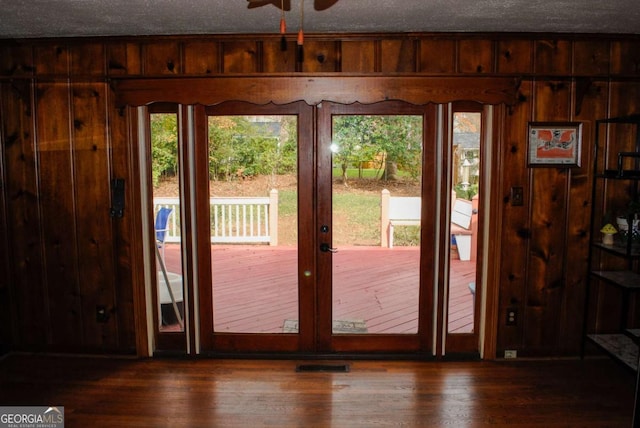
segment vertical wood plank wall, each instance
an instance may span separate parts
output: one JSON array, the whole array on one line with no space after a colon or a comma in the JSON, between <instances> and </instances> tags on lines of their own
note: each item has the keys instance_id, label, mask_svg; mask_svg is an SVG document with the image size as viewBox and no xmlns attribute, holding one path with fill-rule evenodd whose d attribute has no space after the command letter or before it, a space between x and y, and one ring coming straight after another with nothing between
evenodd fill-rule
<instances>
[{"instance_id":1,"label":"vertical wood plank wall","mask_svg":"<svg viewBox=\"0 0 640 428\"><path fill-rule=\"evenodd\" d=\"M635 36L598 36L479 34L306 35L304 63L296 63L294 42L282 53L277 36L224 36L0 41L0 143L2 192L0 196L2 256L0 260L0 343L18 349L75 352L132 353L136 346L132 284L132 239L135 221L130 210L135 196L127 189L127 211L124 219L110 219L112 177L133 181L124 112L115 108L109 79L121 77L163 77L270 74L293 72L378 75L483 76L511 76L521 78L520 102L510 109L500 131L498 170L491 172L503 186L496 196L502 205L502 231L489 239L501 239L502 254L488 254L500 258L497 349L517 349L520 355L577 355L581 344L592 174L593 122L598 118L640 112L640 38ZM583 167L569 169L527 168L526 139L528 121L582 121L584 125ZM525 206L513 208L509 202L510 186L524 186ZM507 308L517 308L520 318L516 327L503 325ZM95 306L106 306L111 319L106 323L96 323Z\"/></svg>"}]
</instances>

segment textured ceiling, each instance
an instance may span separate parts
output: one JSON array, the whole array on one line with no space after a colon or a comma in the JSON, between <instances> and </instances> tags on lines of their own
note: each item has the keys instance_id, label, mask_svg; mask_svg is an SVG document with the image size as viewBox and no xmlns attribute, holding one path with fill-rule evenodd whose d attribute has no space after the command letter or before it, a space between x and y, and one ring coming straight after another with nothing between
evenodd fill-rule
<instances>
[{"instance_id":1,"label":"textured ceiling","mask_svg":"<svg viewBox=\"0 0 640 428\"><path fill-rule=\"evenodd\" d=\"M640 34L640 2L636 0L363 0L342 0L327 10L318 12L313 9L313 0L292 0L291 11L285 14L289 33L297 32L300 22L300 1L304 1L304 30L308 33L430 32L530 32ZM247 0L0 0L0 38L154 35L220 34L227 33L275 33L279 31L280 10L272 5L249 9Z\"/></svg>"}]
</instances>

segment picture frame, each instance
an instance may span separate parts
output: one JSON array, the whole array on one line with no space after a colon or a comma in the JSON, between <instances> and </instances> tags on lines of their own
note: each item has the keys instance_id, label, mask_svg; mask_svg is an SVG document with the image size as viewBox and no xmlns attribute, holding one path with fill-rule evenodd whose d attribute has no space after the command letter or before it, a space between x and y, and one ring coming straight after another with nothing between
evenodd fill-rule
<instances>
[{"instance_id":1,"label":"picture frame","mask_svg":"<svg viewBox=\"0 0 640 428\"><path fill-rule=\"evenodd\" d=\"M582 123L578 122L530 122L528 129L528 167L581 167L582 135Z\"/></svg>"}]
</instances>

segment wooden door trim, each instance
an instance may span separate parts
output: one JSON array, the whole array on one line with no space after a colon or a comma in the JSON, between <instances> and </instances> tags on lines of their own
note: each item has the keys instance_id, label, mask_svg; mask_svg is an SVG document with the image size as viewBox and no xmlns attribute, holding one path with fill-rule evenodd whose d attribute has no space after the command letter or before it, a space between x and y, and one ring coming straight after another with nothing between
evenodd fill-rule
<instances>
[{"instance_id":1,"label":"wooden door trim","mask_svg":"<svg viewBox=\"0 0 640 428\"><path fill-rule=\"evenodd\" d=\"M285 75L266 77L254 76L162 79L118 79L112 81L117 105L144 105L161 101L185 104L198 104L211 105L230 100L245 101L258 104L274 103L285 104L301 100L314 106L325 100L343 104L362 103L367 104L388 100L399 100L418 105L430 103L445 103L464 100L488 104L516 105L519 80L512 78L482 77L428 77L404 76L400 77L376 76L367 76Z\"/></svg>"},{"instance_id":2,"label":"wooden door trim","mask_svg":"<svg viewBox=\"0 0 640 428\"><path fill-rule=\"evenodd\" d=\"M435 205L437 192L436 183L437 174L436 137L437 109L435 105L417 106L409 103L397 101L387 101L374 106L360 103L348 105L326 102L318 107L318 152L323 143L326 147L332 140L332 115L375 115L379 114L416 115L423 117L423 142L422 213L423 223L421 229L419 300L419 322L417 334L336 335L332 333L332 264L331 253L318 253L321 258L318 262L318 281L324 281L324 288L319 291L317 308L319 323L322 328L318 329L318 352L401 354L431 355L433 339L433 288L427 287L429 281L436 287L434 279L436 266L431 262L435 257L435 249L428 244L435 234L435 221L431 207ZM330 174L332 162L330 152L318 153L317 202L318 216L317 232L323 222L332 218L332 189ZM332 242L332 228L325 237L327 244ZM326 176L320 177L320 172L324 172Z\"/></svg>"},{"instance_id":3,"label":"wooden door trim","mask_svg":"<svg viewBox=\"0 0 640 428\"><path fill-rule=\"evenodd\" d=\"M313 199L313 133L314 121L312 108L300 101L284 105L267 104L261 105L238 101L229 101L214 107L196 109L205 116L197 118L196 146L200 146L197 151L201 158L197 167L199 180L208 179L207 130L202 128L207 126L207 115L294 115L298 117L298 209L301 213L298 217L298 293L299 303L307 302L310 307L316 307L314 287L315 275L308 275L316 271L313 249L316 248L314 240L302 242L303 237L307 236L313 229L312 211ZM312 352L315 327L312 311L299 310L300 334L285 334L216 333L213 328L212 284L210 244L206 239L199 239L199 259L201 263L199 296L201 352L205 353L220 352ZM201 231L209 228L209 189L196 187L199 213L199 227L198 238L202 235ZM308 171L304 175L300 171Z\"/></svg>"}]
</instances>

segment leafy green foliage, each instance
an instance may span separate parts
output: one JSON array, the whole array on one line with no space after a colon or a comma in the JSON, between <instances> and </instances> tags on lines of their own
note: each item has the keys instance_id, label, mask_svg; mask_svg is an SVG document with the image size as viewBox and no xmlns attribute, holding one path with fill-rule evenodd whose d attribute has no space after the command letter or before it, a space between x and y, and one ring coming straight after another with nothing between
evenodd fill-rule
<instances>
[{"instance_id":1,"label":"leafy green foliage","mask_svg":"<svg viewBox=\"0 0 640 428\"><path fill-rule=\"evenodd\" d=\"M161 114L151 114L150 126L151 132L152 177L154 186L158 184L162 176L174 176L177 172L178 167L177 146L178 137L177 130L177 115L169 113L167 114L163 113Z\"/></svg>"},{"instance_id":2,"label":"leafy green foliage","mask_svg":"<svg viewBox=\"0 0 640 428\"><path fill-rule=\"evenodd\" d=\"M385 180L397 178L390 175L390 165L408 173L411 178L418 178L421 172L422 134L422 120L421 116L395 115L383 116L363 115L335 116L333 125L334 151L334 163L342 167L344 183L348 180L347 170L364 162L379 159L386 160L379 163L380 167L387 166L382 176Z\"/></svg>"},{"instance_id":3,"label":"leafy green foliage","mask_svg":"<svg viewBox=\"0 0 640 428\"><path fill-rule=\"evenodd\" d=\"M213 180L224 180L229 181L247 176L284 174L294 172L297 164L297 134L295 117L289 116L270 116L266 118L254 116L214 116L209 118L209 155L210 175Z\"/></svg>"},{"instance_id":4,"label":"leafy green foliage","mask_svg":"<svg viewBox=\"0 0 640 428\"><path fill-rule=\"evenodd\" d=\"M473 184L466 186L462 184L458 184L454 186L454 190L457 198L465 199L470 201L478 192L478 184Z\"/></svg>"}]
</instances>

